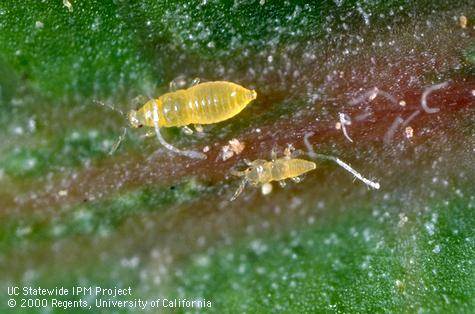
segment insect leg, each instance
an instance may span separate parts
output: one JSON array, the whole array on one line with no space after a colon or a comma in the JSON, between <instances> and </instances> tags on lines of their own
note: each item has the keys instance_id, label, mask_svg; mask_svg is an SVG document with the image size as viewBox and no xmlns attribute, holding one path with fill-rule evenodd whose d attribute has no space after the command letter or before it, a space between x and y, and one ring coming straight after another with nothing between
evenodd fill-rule
<instances>
[{"instance_id":1,"label":"insect leg","mask_svg":"<svg viewBox=\"0 0 475 314\"><path fill-rule=\"evenodd\" d=\"M182 129L183 130L185 134L189 135L193 134L193 130L187 126L183 126Z\"/></svg>"},{"instance_id":2,"label":"insect leg","mask_svg":"<svg viewBox=\"0 0 475 314\"><path fill-rule=\"evenodd\" d=\"M283 189L285 187L287 183L286 182L285 180L281 180L280 179L279 184Z\"/></svg>"},{"instance_id":3,"label":"insect leg","mask_svg":"<svg viewBox=\"0 0 475 314\"><path fill-rule=\"evenodd\" d=\"M143 133L142 137L145 138L151 137L155 135L155 132L150 130L151 131L147 131L144 135Z\"/></svg>"},{"instance_id":4,"label":"insect leg","mask_svg":"<svg viewBox=\"0 0 475 314\"><path fill-rule=\"evenodd\" d=\"M298 177L294 177L290 178L293 182L298 183L300 183L302 180L302 178L297 176Z\"/></svg>"},{"instance_id":5,"label":"insect leg","mask_svg":"<svg viewBox=\"0 0 475 314\"><path fill-rule=\"evenodd\" d=\"M191 87L192 87L199 84L200 82L200 78L194 78L191 83Z\"/></svg>"},{"instance_id":6,"label":"insect leg","mask_svg":"<svg viewBox=\"0 0 475 314\"><path fill-rule=\"evenodd\" d=\"M142 105L146 102L147 99L148 98L143 95L138 95L131 100L131 104L133 108L134 108L138 107Z\"/></svg>"},{"instance_id":7,"label":"insect leg","mask_svg":"<svg viewBox=\"0 0 475 314\"><path fill-rule=\"evenodd\" d=\"M173 92L177 90L177 84L175 80L171 80L173 81L170 81L169 85L169 89L172 93Z\"/></svg>"},{"instance_id":8,"label":"insect leg","mask_svg":"<svg viewBox=\"0 0 475 314\"><path fill-rule=\"evenodd\" d=\"M271 160L274 161L277 159L277 152L275 147L274 146L271 150Z\"/></svg>"},{"instance_id":9,"label":"insect leg","mask_svg":"<svg viewBox=\"0 0 475 314\"><path fill-rule=\"evenodd\" d=\"M284 155L285 159L291 159L293 151L295 151L295 149L292 144L287 144L287 146L285 150L284 151Z\"/></svg>"},{"instance_id":10,"label":"insect leg","mask_svg":"<svg viewBox=\"0 0 475 314\"><path fill-rule=\"evenodd\" d=\"M123 129L123 133L119 136L118 140L114 143L109 152L109 155L113 155L115 152L119 147L122 142L125 138L127 130L127 129L125 126Z\"/></svg>"},{"instance_id":11,"label":"insect leg","mask_svg":"<svg viewBox=\"0 0 475 314\"><path fill-rule=\"evenodd\" d=\"M248 166L252 166L253 165L251 161L245 158L244 160L243 158L243 162Z\"/></svg>"},{"instance_id":12,"label":"insect leg","mask_svg":"<svg viewBox=\"0 0 475 314\"><path fill-rule=\"evenodd\" d=\"M197 132L200 133L204 132L203 127L203 126L199 124L195 124L194 127Z\"/></svg>"},{"instance_id":13,"label":"insect leg","mask_svg":"<svg viewBox=\"0 0 475 314\"><path fill-rule=\"evenodd\" d=\"M187 81L185 76L184 75L180 75L171 80L169 84L169 88L170 92L174 92L179 89L186 87Z\"/></svg>"},{"instance_id":14,"label":"insect leg","mask_svg":"<svg viewBox=\"0 0 475 314\"><path fill-rule=\"evenodd\" d=\"M169 150L174 152L180 155L186 156L191 158L200 159L205 159L208 157L204 154L199 152L188 150L180 150L165 141L162 136L159 129L158 122L159 121L158 106L155 100L153 99L152 98L153 106L153 121L155 129L155 132L158 140L163 146Z\"/></svg>"},{"instance_id":15,"label":"insect leg","mask_svg":"<svg viewBox=\"0 0 475 314\"><path fill-rule=\"evenodd\" d=\"M241 194L245 187L247 183L247 180L245 179L243 179L240 184L238 188L230 200L231 201L233 201Z\"/></svg>"}]
</instances>

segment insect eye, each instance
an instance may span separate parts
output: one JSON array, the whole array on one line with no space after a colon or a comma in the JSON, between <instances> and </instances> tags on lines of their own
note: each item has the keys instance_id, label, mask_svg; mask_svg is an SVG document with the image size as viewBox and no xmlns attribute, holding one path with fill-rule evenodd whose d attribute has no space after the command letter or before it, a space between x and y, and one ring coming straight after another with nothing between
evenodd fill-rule
<instances>
[{"instance_id":1,"label":"insect eye","mask_svg":"<svg viewBox=\"0 0 475 314\"><path fill-rule=\"evenodd\" d=\"M141 124L140 124L136 127L141 128L145 125Z\"/></svg>"}]
</instances>

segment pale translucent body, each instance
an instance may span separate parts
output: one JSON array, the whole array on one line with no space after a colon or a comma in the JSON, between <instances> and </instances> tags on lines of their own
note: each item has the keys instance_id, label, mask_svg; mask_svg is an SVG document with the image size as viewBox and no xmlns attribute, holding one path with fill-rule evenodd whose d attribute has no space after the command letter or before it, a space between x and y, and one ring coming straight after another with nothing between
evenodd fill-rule
<instances>
[{"instance_id":1,"label":"pale translucent body","mask_svg":"<svg viewBox=\"0 0 475 314\"><path fill-rule=\"evenodd\" d=\"M231 199L231 201L235 200L241 193L247 183L254 185L263 185L273 181L285 182L282 180L289 179L297 180L299 176L316 168L316 164L313 162L301 159L293 159L289 157L285 157L269 161L259 159L249 163L249 167L243 171L233 171L233 175L244 177L239 187Z\"/></svg>"},{"instance_id":2,"label":"pale translucent body","mask_svg":"<svg viewBox=\"0 0 475 314\"><path fill-rule=\"evenodd\" d=\"M281 158L273 161L259 160L253 161L251 167L244 171L244 176L246 180L252 184L258 185L259 184L263 184L274 181L280 181L291 178L297 177L316 168L316 164L313 162L301 159L295 159Z\"/></svg>"}]
</instances>

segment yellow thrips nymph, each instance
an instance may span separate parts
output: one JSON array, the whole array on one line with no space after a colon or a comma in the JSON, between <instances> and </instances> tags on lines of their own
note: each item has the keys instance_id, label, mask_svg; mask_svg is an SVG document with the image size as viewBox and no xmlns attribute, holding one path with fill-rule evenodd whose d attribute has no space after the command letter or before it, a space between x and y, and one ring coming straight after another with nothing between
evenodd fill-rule
<instances>
[{"instance_id":1,"label":"yellow thrips nymph","mask_svg":"<svg viewBox=\"0 0 475 314\"><path fill-rule=\"evenodd\" d=\"M138 110L131 110L128 114L129 125L134 128L143 127L153 127L159 141L167 148L179 154L194 158L206 159L206 155L198 152L190 151L182 151L165 142L158 130L162 127L185 127L191 124L199 125L217 123L228 119L236 115L244 109L252 100L256 99L257 94L254 90L250 90L234 83L223 81L217 81L213 82L207 82L195 85L187 89L183 89L167 93L161 96L156 99L152 99L147 102Z\"/></svg>"},{"instance_id":2,"label":"yellow thrips nymph","mask_svg":"<svg viewBox=\"0 0 475 314\"><path fill-rule=\"evenodd\" d=\"M296 182L300 182L299 176L316 168L316 163L303 159L291 158L291 152L294 148L290 146L284 151L285 157L283 158L275 159L275 152L272 150L272 161L260 160L256 160L252 162L246 161L248 168L243 171L231 171L232 175L243 177L240 186L231 199L231 201L235 200L241 193L247 183L254 185L263 185L273 181L278 181L281 185L285 184L285 179L290 179ZM309 157L332 161L336 163L341 167L353 175L357 179L363 182L369 187L376 189L380 189L380 184L366 178L354 169L348 164L336 157L315 153L312 146L307 139L314 133L307 133L304 137L304 143L308 150Z\"/></svg>"},{"instance_id":3,"label":"yellow thrips nymph","mask_svg":"<svg viewBox=\"0 0 475 314\"><path fill-rule=\"evenodd\" d=\"M231 199L231 201L235 200L241 193L247 183L249 183L254 186L261 185L274 181L279 181L280 185L284 185L284 179L290 179L296 182L300 181L299 175L300 176L312 170L316 169L316 163L302 159L291 158L289 154L282 158L275 159L275 153L273 152L271 161L259 159L251 162L246 161L248 168L242 171L233 171L232 175L243 177L243 179L238 189Z\"/></svg>"},{"instance_id":4,"label":"yellow thrips nymph","mask_svg":"<svg viewBox=\"0 0 475 314\"><path fill-rule=\"evenodd\" d=\"M156 99L151 100L146 103L138 110L133 110L129 112L129 122L132 127L146 126L150 127L154 127L153 114L154 106L157 106L159 116L158 127L179 127L194 124L210 124L220 122L228 119L236 115L246 107L252 100L256 99L257 93L253 90L249 90L241 86L234 83L223 81L216 81L202 83L189 88L167 93Z\"/></svg>"}]
</instances>

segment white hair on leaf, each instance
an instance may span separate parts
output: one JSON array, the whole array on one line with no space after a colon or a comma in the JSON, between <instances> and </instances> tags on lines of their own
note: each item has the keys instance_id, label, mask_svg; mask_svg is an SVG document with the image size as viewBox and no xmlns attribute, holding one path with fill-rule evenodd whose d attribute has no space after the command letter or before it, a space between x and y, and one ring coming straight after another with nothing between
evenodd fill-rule
<instances>
[{"instance_id":1,"label":"white hair on leaf","mask_svg":"<svg viewBox=\"0 0 475 314\"><path fill-rule=\"evenodd\" d=\"M352 174L353 176L361 181L371 188L378 189L380 188L380 184L366 178L354 169L348 164L336 157L317 153L314 151L312 146L308 140L309 137L314 135L313 131L304 135L304 143L308 151L309 156L314 158L318 158L326 160L330 160L335 162L344 169Z\"/></svg>"},{"instance_id":2,"label":"white hair on leaf","mask_svg":"<svg viewBox=\"0 0 475 314\"><path fill-rule=\"evenodd\" d=\"M444 82L439 84L433 85L425 89L421 97L421 104L422 108L425 112L430 114L439 112L441 108L430 108L427 103L427 98L429 94L437 90L444 88L448 86L448 82Z\"/></svg>"},{"instance_id":3,"label":"white hair on leaf","mask_svg":"<svg viewBox=\"0 0 475 314\"><path fill-rule=\"evenodd\" d=\"M351 105L357 105L364 102L374 100L377 96L381 96L385 98L395 105L399 105L398 100L393 96L387 92L384 91L379 89L378 87L375 87L365 92L361 95L349 101L350 106Z\"/></svg>"},{"instance_id":4,"label":"white hair on leaf","mask_svg":"<svg viewBox=\"0 0 475 314\"><path fill-rule=\"evenodd\" d=\"M346 139L348 139L348 141L353 142L352 138L349 135L346 128L347 125L351 125L351 120L347 114L343 113L339 113L339 118L341 126L342 131Z\"/></svg>"},{"instance_id":5,"label":"white hair on leaf","mask_svg":"<svg viewBox=\"0 0 475 314\"><path fill-rule=\"evenodd\" d=\"M389 144L392 140L397 130L404 121L400 116L397 116L385 134L383 140L384 144Z\"/></svg>"}]
</instances>

